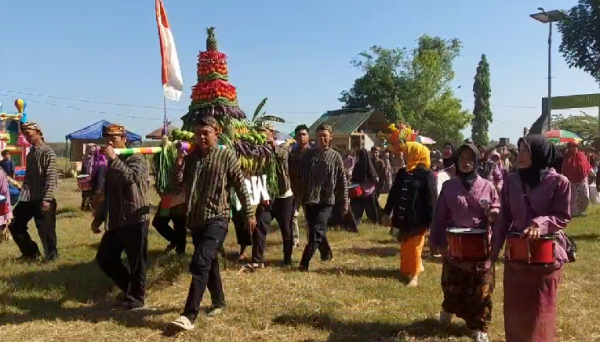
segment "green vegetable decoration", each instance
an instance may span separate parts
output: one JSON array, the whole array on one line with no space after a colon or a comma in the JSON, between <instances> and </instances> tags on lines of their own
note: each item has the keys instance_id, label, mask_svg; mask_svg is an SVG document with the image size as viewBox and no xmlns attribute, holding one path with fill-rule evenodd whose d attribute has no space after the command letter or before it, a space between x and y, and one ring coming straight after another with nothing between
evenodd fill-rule
<instances>
[{"instance_id":1,"label":"green vegetable decoration","mask_svg":"<svg viewBox=\"0 0 600 342\"><path fill-rule=\"evenodd\" d=\"M214 27L207 28L206 51L198 53L198 82L192 89L191 102L188 113L183 118L183 130L174 130L170 138L174 141L183 141L194 144L193 123L198 116L214 116L222 128L219 138L219 143L234 150L239 160L242 170L246 177L257 175L267 175L267 187L270 193L276 193L278 188L276 174L277 164L273 154L273 148L267 142L265 135L258 132L257 128L267 121L285 122L280 118L263 114L259 115L267 99L263 100L256 110L251 122L247 119L245 114L238 105L236 88L230 84L227 65L227 56L223 53L218 51Z\"/></svg>"}]
</instances>

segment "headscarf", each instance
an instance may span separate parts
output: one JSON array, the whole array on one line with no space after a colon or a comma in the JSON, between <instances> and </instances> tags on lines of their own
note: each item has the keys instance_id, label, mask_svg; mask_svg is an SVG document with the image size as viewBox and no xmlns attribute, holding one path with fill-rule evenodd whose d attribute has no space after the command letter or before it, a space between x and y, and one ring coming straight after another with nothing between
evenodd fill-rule
<instances>
[{"instance_id":1,"label":"headscarf","mask_svg":"<svg viewBox=\"0 0 600 342\"><path fill-rule=\"evenodd\" d=\"M352 171L352 175L351 182L357 184L361 184L367 181L375 181L378 175L372 163L367 150L363 148L357 151L357 160Z\"/></svg>"},{"instance_id":2,"label":"headscarf","mask_svg":"<svg viewBox=\"0 0 600 342\"><path fill-rule=\"evenodd\" d=\"M478 167L480 163L480 154L478 149L475 145L471 144L465 144L458 148L456 153L455 164L455 170L456 174L459 178L465 188L469 191L472 189L474 183L478 177ZM473 169L470 173L465 173L460 170L459 163L460 155L463 149L470 149L474 154L474 162Z\"/></svg>"},{"instance_id":3,"label":"headscarf","mask_svg":"<svg viewBox=\"0 0 600 342\"><path fill-rule=\"evenodd\" d=\"M588 175L592 169L588 159L583 152L579 151L575 154L568 152L563 155L562 174L570 180L568 181L575 183L579 183L587 179Z\"/></svg>"},{"instance_id":4,"label":"headscarf","mask_svg":"<svg viewBox=\"0 0 600 342\"><path fill-rule=\"evenodd\" d=\"M86 152L84 157L83 162L85 166L85 169L88 174L91 174L93 165L94 165L94 156L95 152L92 151L93 147L97 146L94 144L88 144L86 147Z\"/></svg>"},{"instance_id":5,"label":"headscarf","mask_svg":"<svg viewBox=\"0 0 600 342\"><path fill-rule=\"evenodd\" d=\"M91 172L88 170L92 178L93 179L94 179L100 169L108 167L107 166L107 160L105 155L101 153L99 149L97 149L93 155L92 168Z\"/></svg>"},{"instance_id":6,"label":"headscarf","mask_svg":"<svg viewBox=\"0 0 600 342\"><path fill-rule=\"evenodd\" d=\"M406 171L409 172L414 171L421 163L426 169L430 169L431 165L430 152L428 148L424 145L420 143L416 142L408 142L405 144L406 154L405 152L406 164Z\"/></svg>"},{"instance_id":7,"label":"headscarf","mask_svg":"<svg viewBox=\"0 0 600 342\"><path fill-rule=\"evenodd\" d=\"M491 160L495 163L496 163L493 159L493 157L498 157L499 161L496 165L501 169L503 168L503 163L501 155L496 151L492 151L489 155L489 160Z\"/></svg>"},{"instance_id":8,"label":"headscarf","mask_svg":"<svg viewBox=\"0 0 600 342\"><path fill-rule=\"evenodd\" d=\"M518 146L525 144L528 148L531 154L531 160L532 164L529 168L525 169L520 168L518 171L519 178L532 189L537 187L546 173L548 168L553 166L560 155L555 146L542 134L534 134L519 139Z\"/></svg>"},{"instance_id":9,"label":"headscarf","mask_svg":"<svg viewBox=\"0 0 600 342\"><path fill-rule=\"evenodd\" d=\"M457 154L458 148L458 144L450 142L448 142L444 144L444 151L448 145L451 149L451 155L448 159L443 156L443 152L442 150L442 155L444 168L448 168L454 165Z\"/></svg>"}]
</instances>

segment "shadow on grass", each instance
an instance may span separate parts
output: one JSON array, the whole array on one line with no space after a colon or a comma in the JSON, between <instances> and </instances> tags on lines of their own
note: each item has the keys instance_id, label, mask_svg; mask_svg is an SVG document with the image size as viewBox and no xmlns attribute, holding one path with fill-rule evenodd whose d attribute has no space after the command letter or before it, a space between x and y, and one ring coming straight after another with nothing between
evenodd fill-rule
<instances>
[{"instance_id":1,"label":"shadow on grass","mask_svg":"<svg viewBox=\"0 0 600 342\"><path fill-rule=\"evenodd\" d=\"M123 313L116 311L111 311L112 305L106 298L111 296L116 287L113 283L99 268L95 261L70 265L59 265L55 267L42 270L8 276L0 277L0 283L5 284L5 288L14 289L14 293L7 291L0 294L0 306L8 307L13 306L18 308L26 313L13 313L4 311L0 313L0 327L4 324L16 324L40 320L82 320L93 322L108 320L115 320L126 326L153 327L154 323L145 321L144 317L150 315L159 315L176 310L138 310L133 312ZM186 271L189 263L186 258L173 255L161 257L163 251L150 251L148 258L148 271L149 281L146 288L160 288L171 285L179 275ZM79 308L63 308L64 304L74 302L85 305ZM44 293L54 295L59 292L60 298L56 299L43 298ZM161 329L165 327L161 324L156 324L154 328ZM153 272L157 266L161 267L158 272Z\"/></svg>"},{"instance_id":2,"label":"shadow on grass","mask_svg":"<svg viewBox=\"0 0 600 342\"><path fill-rule=\"evenodd\" d=\"M157 316L173 312L178 310L177 308L165 309L143 309L132 311L126 311L112 310L113 306L107 301L101 302L94 305L77 308L64 308L62 304L62 300L49 300L41 298L31 297L24 298L13 296L9 294L0 294L0 303L5 303L27 312L22 314L10 313L0 313L0 325L11 324L20 324L34 321L45 320L59 320L64 322L75 321L84 321L92 323L97 323L107 321L113 321L125 327L142 327L165 331L166 327L164 323L146 319L151 316Z\"/></svg>"},{"instance_id":3,"label":"shadow on grass","mask_svg":"<svg viewBox=\"0 0 600 342\"><path fill-rule=\"evenodd\" d=\"M345 252L349 252L358 255L362 255L375 256L383 258L394 257L399 253L399 249L394 246L377 246L375 247L364 248L362 247L354 247L346 249Z\"/></svg>"},{"instance_id":4,"label":"shadow on grass","mask_svg":"<svg viewBox=\"0 0 600 342\"><path fill-rule=\"evenodd\" d=\"M331 316L326 314L304 315L287 314L276 317L273 321L276 324L291 326L310 326L316 329L324 330L330 332L327 342L354 342L377 341L389 341L395 338L400 341L407 340L414 338L425 339L429 341L439 341L438 338L460 337L468 334L467 329L463 326L453 326L442 329L437 320L432 318L421 320L408 324L392 324L381 322L348 322L337 320Z\"/></svg>"},{"instance_id":5,"label":"shadow on grass","mask_svg":"<svg viewBox=\"0 0 600 342\"><path fill-rule=\"evenodd\" d=\"M571 235L568 237L576 241L585 241L596 240L600 240L600 236L599 234L591 233L591 234Z\"/></svg>"},{"instance_id":6,"label":"shadow on grass","mask_svg":"<svg viewBox=\"0 0 600 342\"><path fill-rule=\"evenodd\" d=\"M328 269L323 269L315 271L315 273L328 275L352 276L357 277L380 278L399 278L399 272L397 268L362 268L358 269L340 268L332 268Z\"/></svg>"}]
</instances>

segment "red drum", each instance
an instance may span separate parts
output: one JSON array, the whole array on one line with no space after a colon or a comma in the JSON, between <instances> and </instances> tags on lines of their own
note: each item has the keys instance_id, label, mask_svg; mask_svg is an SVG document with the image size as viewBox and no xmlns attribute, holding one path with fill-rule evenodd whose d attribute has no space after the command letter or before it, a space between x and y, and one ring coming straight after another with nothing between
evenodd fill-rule
<instances>
[{"instance_id":1,"label":"red drum","mask_svg":"<svg viewBox=\"0 0 600 342\"><path fill-rule=\"evenodd\" d=\"M10 210L7 199L5 196L0 195L0 216L6 215L9 214Z\"/></svg>"},{"instance_id":2,"label":"red drum","mask_svg":"<svg viewBox=\"0 0 600 342\"><path fill-rule=\"evenodd\" d=\"M91 176L89 175L84 175L86 174L77 176L77 180L80 190L84 191L91 190Z\"/></svg>"},{"instance_id":3,"label":"red drum","mask_svg":"<svg viewBox=\"0 0 600 342\"><path fill-rule=\"evenodd\" d=\"M348 190L348 194L350 198L356 198L361 197L364 195L364 191L362 187L361 186L357 184L352 184Z\"/></svg>"},{"instance_id":4,"label":"red drum","mask_svg":"<svg viewBox=\"0 0 600 342\"><path fill-rule=\"evenodd\" d=\"M555 264L554 248L555 242L555 235L545 235L535 240L528 240L523 238L521 233L514 232L509 234L506 245L507 254L507 261L529 264L546 265L550 266Z\"/></svg>"},{"instance_id":5,"label":"red drum","mask_svg":"<svg viewBox=\"0 0 600 342\"><path fill-rule=\"evenodd\" d=\"M447 230L448 252L449 257L455 260L463 262L479 262L486 261L489 257L489 246L488 233L485 229L462 228L452 228Z\"/></svg>"}]
</instances>

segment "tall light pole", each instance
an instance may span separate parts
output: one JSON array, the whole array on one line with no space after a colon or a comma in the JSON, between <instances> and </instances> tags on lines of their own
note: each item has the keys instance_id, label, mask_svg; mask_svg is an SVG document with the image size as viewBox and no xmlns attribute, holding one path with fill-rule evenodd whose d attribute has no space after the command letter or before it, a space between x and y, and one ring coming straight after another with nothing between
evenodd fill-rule
<instances>
[{"instance_id":1,"label":"tall light pole","mask_svg":"<svg viewBox=\"0 0 600 342\"><path fill-rule=\"evenodd\" d=\"M552 100L552 35L553 27L552 23L558 21L565 19L565 15L562 11L555 10L547 12L541 7L537 8L540 12L536 14L531 14L530 17L540 22L549 24L548 43L548 81L547 92L548 90L546 107L547 115L547 131L551 130L551 122Z\"/></svg>"}]
</instances>

